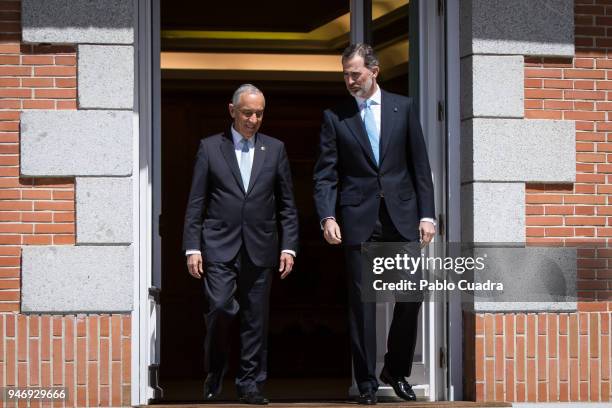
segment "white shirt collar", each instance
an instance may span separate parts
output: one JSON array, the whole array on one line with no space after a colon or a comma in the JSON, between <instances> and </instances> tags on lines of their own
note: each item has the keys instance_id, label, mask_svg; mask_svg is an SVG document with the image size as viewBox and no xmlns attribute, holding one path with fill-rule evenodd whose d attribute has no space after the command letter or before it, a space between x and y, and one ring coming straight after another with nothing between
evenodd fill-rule
<instances>
[{"instance_id":1,"label":"white shirt collar","mask_svg":"<svg viewBox=\"0 0 612 408\"><path fill-rule=\"evenodd\" d=\"M374 94L369 98L368 99L372 100L374 104L376 104L380 105L381 103L381 90L380 86L376 85L377 88ZM361 108L366 99L356 96L354 97L356 101L361 110Z\"/></svg>"},{"instance_id":2,"label":"white shirt collar","mask_svg":"<svg viewBox=\"0 0 612 408\"><path fill-rule=\"evenodd\" d=\"M241 141L245 138L239 132L235 130L235 129L232 123L231 127L231 131L234 144L237 149L242 149L242 145ZM254 146L254 144L256 135L248 139L249 143L249 148L255 147Z\"/></svg>"}]
</instances>

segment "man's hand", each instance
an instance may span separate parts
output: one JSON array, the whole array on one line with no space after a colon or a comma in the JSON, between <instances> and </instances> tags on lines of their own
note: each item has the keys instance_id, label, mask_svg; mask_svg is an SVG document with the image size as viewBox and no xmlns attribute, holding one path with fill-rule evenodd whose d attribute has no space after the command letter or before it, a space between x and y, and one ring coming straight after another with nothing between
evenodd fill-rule
<instances>
[{"instance_id":1,"label":"man's hand","mask_svg":"<svg viewBox=\"0 0 612 408\"><path fill-rule=\"evenodd\" d=\"M189 273L195 278L200 279L203 275L204 271L203 270L203 260L201 254L192 254L187 256L187 265Z\"/></svg>"},{"instance_id":2,"label":"man's hand","mask_svg":"<svg viewBox=\"0 0 612 408\"><path fill-rule=\"evenodd\" d=\"M284 252L282 252L280 256L280 263L279 272L281 272L281 279L283 279L287 277L292 270L294 263L294 259L292 255L288 253Z\"/></svg>"},{"instance_id":3,"label":"man's hand","mask_svg":"<svg viewBox=\"0 0 612 408\"><path fill-rule=\"evenodd\" d=\"M342 242L341 234L339 226L335 220L330 218L330 219L325 220L324 226L324 230L323 234L325 239L329 244L336 245Z\"/></svg>"},{"instance_id":4,"label":"man's hand","mask_svg":"<svg viewBox=\"0 0 612 408\"><path fill-rule=\"evenodd\" d=\"M428 221L421 221L419 225L420 236L421 242L421 246L423 247L430 243L433 238L435 234L435 225Z\"/></svg>"}]
</instances>

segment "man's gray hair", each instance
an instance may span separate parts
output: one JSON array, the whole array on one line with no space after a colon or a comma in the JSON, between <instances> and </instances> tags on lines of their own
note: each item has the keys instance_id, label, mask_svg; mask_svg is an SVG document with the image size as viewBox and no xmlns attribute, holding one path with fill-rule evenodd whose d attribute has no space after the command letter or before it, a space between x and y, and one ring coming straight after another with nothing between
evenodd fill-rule
<instances>
[{"instance_id":1,"label":"man's gray hair","mask_svg":"<svg viewBox=\"0 0 612 408\"><path fill-rule=\"evenodd\" d=\"M365 67L371 70L375 67L379 67L379 61L373 49L369 44L363 43L356 43L348 46L344 51L342 55L342 61L343 63L349 60L358 55L363 58Z\"/></svg>"},{"instance_id":2,"label":"man's gray hair","mask_svg":"<svg viewBox=\"0 0 612 408\"><path fill-rule=\"evenodd\" d=\"M238 105L240 100L240 96L244 93L259 95L263 96L263 92L253 85L246 83L248 84L243 84L238 87L234 93L232 99L232 103L235 107L236 106ZM265 97L264 100L265 102Z\"/></svg>"}]
</instances>

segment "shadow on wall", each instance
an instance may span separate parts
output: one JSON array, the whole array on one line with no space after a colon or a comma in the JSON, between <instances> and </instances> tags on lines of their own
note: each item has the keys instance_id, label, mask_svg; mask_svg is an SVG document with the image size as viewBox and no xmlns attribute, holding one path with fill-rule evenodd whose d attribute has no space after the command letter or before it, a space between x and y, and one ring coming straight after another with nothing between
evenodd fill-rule
<instances>
[{"instance_id":1,"label":"shadow on wall","mask_svg":"<svg viewBox=\"0 0 612 408\"><path fill-rule=\"evenodd\" d=\"M62 0L22 0L22 34L24 42L83 43L98 43L131 44L134 38L133 31L134 17L133 2L122 0L86 1Z\"/></svg>"},{"instance_id":2,"label":"shadow on wall","mask_svg":"<svg viewBox=\"0 0 612 408\"><path fill-rule=\"evenodd\" d=\"M574 51L574 0L542 0L538 1L526 0L509 1L503 0L466 0L461 2L460 28L461 32L460 41L461 55L478 54L482 53L499 54L501 49L507 50L504 54L533 54L572 55Z\"/></svg>"}]
</instances>

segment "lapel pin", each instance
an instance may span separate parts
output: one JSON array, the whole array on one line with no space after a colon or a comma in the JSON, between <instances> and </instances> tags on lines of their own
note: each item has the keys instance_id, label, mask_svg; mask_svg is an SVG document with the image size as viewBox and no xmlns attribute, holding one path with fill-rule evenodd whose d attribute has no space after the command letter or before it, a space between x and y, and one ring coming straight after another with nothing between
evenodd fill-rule
<instances>
[{"instance_id":1,"label":"lapel pin","mask_svg":"<svg viewBox=\"0 0 612 408\"><path fill-rule=\"evenodd\" d=\"M261 146L260 150L261 149L263 151L265 151L265 146Z\"/></svg>"}]
</instances>

